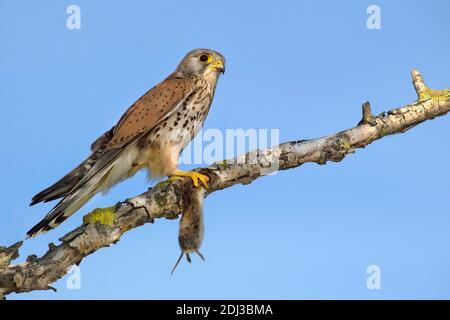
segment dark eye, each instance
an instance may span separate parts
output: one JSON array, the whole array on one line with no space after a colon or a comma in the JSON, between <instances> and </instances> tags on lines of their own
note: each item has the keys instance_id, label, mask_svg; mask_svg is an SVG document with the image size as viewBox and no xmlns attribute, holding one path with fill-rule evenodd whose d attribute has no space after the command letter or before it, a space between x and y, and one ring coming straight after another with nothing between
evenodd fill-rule
<instances>
[{"instance_id":1,"label":"dark eye","mask_svg":"<svg viewBox=\"0 0 450 320\"><path fill-rule=\"evenodd\" d=\"M210 56L206 55L207 54L202 54L199 58L200 61L204 63L208 62L210 60Z\"/></svg>"}]
</instances>

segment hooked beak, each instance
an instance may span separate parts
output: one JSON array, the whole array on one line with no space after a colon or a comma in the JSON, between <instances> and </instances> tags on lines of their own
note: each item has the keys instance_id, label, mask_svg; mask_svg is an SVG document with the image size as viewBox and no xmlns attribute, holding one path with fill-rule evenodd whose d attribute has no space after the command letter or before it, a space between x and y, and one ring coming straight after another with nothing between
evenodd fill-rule
<instances>
[{"instance_id":1,"label":"hooked beak","mask_svg":"<svg viewBox=\"0 0 450 320\"><path fill-rule=\"evenodd\" d=\"M223 61L219 60L218 60L212 64L211 67L214 71L221 72L223 75L225 72L225 66Z\"/></svg>"}]
</instances>

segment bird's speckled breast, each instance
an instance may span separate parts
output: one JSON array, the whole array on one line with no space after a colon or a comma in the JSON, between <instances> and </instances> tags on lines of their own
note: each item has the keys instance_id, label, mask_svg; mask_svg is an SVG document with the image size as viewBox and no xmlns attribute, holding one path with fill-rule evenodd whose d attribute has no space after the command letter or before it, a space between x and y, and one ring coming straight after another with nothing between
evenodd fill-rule
<instances>
[{"instance_id":1,"label":"bird's speckled breast","mask_svg":"<svg viewBox=\"0 0 450 320\"><path fill-rule=\"evenodd\" d=\"M139 162L144 162L148 168L152 177L158 177L170 174L177 167L179 155L186 146L195 136L201 128L208 114L214 95L214 84L204 80L198 80L197 89L192 92L174 111L151 130L144 141L146 145L142 154Z\"/></svg>"}]
</instances>

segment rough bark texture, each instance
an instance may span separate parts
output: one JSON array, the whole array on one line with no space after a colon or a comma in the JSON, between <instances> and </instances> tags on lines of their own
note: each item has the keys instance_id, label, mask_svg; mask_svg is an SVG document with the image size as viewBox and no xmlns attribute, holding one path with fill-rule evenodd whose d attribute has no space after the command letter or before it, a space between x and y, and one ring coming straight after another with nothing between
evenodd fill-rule
<instances>
[{"instance_id":1,"label":"rough bark texture","mask_svg":"<svg viewBox=\"0 0 450 320\"><path fill-rule=\"evenodd\" d=\"M10 262L19 256L18 251L23 242L17 243L7 248L0 246L0 298L12 292L23 292L52 289L50 284L65 275L72 265L80 263L83 258L103 247L116 243L125 232L159 218L176 219L183 211L184 196L187 190L192 187L190 179L170 179L160 183L142 194L119 203L113 207L95 210L85 218L83 224L60 239L60 245L49 244L49 250L42 257L30 256L23 262L15 265ZM308 162L324 164L328 161L338 162L354 151L388 135L404 132L422 122L444 115L450 111L450 89L442 90L431 90L426 87L419 72L414 70L412 74L414 87L418 95L418 101L373 117L368 103L363 104L363 118L357 126L330 136L312 140L287 142L270 149L253 151L233 159L214 164L207 168L197 169L210 177L210 184L205 197L211 193L238 184L248 184L260 177L277 170L284 170L297 167Z\"/></svg>"}]
</instances>

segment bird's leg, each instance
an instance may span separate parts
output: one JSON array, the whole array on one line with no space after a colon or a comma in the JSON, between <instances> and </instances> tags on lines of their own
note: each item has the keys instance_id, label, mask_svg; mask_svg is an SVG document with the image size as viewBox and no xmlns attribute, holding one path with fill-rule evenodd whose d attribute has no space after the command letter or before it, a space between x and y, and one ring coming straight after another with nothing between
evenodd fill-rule
<instances>
[{"instance_id":1,"label":"bird's leg","mask_svg":"<svg viewBox=\"0 0 450 320\"><path fill-rule=\"evenodd\" d=\"M194 187L198 187L199 185L199 180L202 182L203 186L207 189L208 187L209 177L207 176L194 171L184 171L176 169L173 173L172 178L173 176L182 177L189 177L192 179Z\"/></svg>"}]
</instances>

